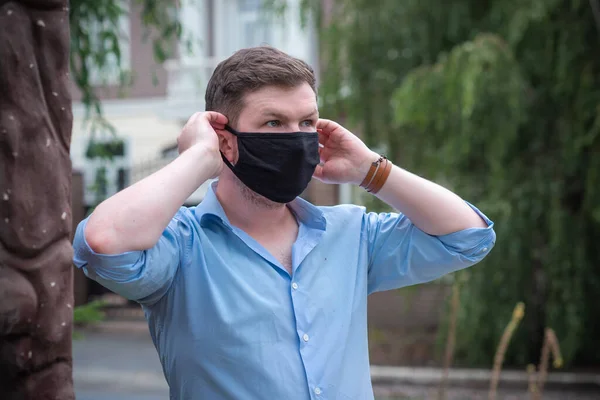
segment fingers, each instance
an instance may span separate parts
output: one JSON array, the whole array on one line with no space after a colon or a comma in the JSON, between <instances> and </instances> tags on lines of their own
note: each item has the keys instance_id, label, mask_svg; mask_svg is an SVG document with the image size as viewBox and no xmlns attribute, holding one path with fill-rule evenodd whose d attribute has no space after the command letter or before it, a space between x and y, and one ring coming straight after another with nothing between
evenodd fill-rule
<instances>
[{"instance_id":1,"label":"fingers","mask_svg":"<svg viewBox=\"0 0 600 400\"><path fill-rule=\"evenodd\" d=\"M198 116L202 114L201 112L197 112L193 114L192 114L188 120L185 125L191 126L194 122L198 117Z\"/></svg>"},{"instance_id":2,"label":"fingers","mask_svg":"<svg viewBox=\"0 0 600 400\"><path fill-rule=\"evenodd\" d=\"M318 136L319 142L320 147L325 146L327 141L328 141L329 137L319 132Z\"/></svg>"},{"instance_id":3,"label":"fingers","mask_svg":"<svg viewBox=\"0 0 600 400\"><path fill-rule=\"evenodd\" d=\"M336 130L341 128L341 126L337 123L333 121L326 119L319 119L317 122L316 126L317 130L320 134L328 136L333 132Z\"/></svg>"},{"instance_id":4,"label":"fingers","mask_svg":"<svg viewBox=\"0 0 600 400\"><path fill-rule=\"evenodd\" d=\"M205 113L205 117L208 122L215 130L219 130L221 131L225 129L225 125L229 122L226 116L220 113L213 111L208 111Z\"/></svg>"},{"instance_id":5,"label":"fingers","mask_svg":"<svg viewBox=\"0 0 600 400\"><path fill-rule=\"evenodd\" d=\"M322 181L323 179L323 166L318 164L313 174L313 177L317 179Z\"/></svg>"},{"instance_id":6,"label":"fingers","mask_svg":"<svg viewBox=\"0 0 600 400\"><path fill-rule=\"evenodd\" d=\"M197 123L198 119L203 119L216 130L225 130L225 125L229 122L226 116L218 112L210 111L205 112L198 112L193 115L187 123Z\"/></svg>"},{"instance_id":7,"label":"fingers","mask_svg":"<svg viewBox=\"0 0 600 400\"><path fill-rule=\"evenodd\" d=\"M208 111L203 113L203 114L211 124L217 124L224 125L228 123L228 120L226 116L218 112L212 111Z\"/></svg>"}]
</instances>

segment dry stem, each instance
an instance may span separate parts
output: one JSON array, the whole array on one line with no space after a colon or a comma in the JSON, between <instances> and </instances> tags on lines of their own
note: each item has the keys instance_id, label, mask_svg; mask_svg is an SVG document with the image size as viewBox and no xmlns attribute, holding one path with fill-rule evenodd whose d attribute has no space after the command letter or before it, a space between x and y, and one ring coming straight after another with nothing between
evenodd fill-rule
<instances>
[{"instance_id":1,"label":"dry stem","mask_svg":"<svg viewBox=\"0 0 600 400\"><path fill-rule=\"evenodd\" d=\"M554 331L550 328L546 328L545 332L543 345L541 355L537 384L537 388L534 399L537 400L541 400L544 386L547 379L550 354L551 352L554 360L552 365L556 368L560 368L563 362L557 338Z\"/></svg>"},{"instance_id":2,"label":"dry stem","mask_svg":"<svg viewBox=\"0 0 600 400\"><path fill-rule=\"evenodd\" d=\"M451 307L448 334L445 352L444 367L442 379L440 385L438 396L439 400L446 400L446 389L450 368L453 360L456 335L456 327L458 312L460 301L460 285L457 280L453 286L453 290L451 302Z\"/></svg>"},{"instance_id":3,"label":"dry stem","mask_svg":"<svg viewBox=\"0 0 600 400\"><path fill-rule=\"evenodd\" d=\"M532 400L536 400L537 386L536 379L537 375L536 366L532 364L527 365L528 381L528 391Z\"/></svg>"},{"instance_id":4,"label":"dry stem","mask_svg":"<svg viewBox=\"0 0 600 400\"><path fill-rule=\"evenodd\" d=\"M511 320L504 330L501 340L498 346L494 360L494 363L491 382L490 383L489 400L495 400L496 398L497 388L504 357L511 338L514 332L524 315L524 303L520 302L515 306Z\"/></svg>"}]
</instances>

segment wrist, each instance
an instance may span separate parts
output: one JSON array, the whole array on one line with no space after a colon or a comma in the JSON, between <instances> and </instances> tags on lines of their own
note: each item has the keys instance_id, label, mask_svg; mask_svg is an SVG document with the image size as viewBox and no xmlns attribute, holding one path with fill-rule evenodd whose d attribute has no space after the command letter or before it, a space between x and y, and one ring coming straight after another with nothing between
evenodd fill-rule
<instances>
[{"instance_id":1,"label":"wrist","mask_svg":"<svg viewBox=\"0 0 600 400\"><path fill-rule=\"evenodd\" d=\"M386 182L393 168L393 164L384 156L380 155L377 160L371 163L366 176L360 184L360 187L364 188L368 193L377 194Z\"/></svg>"},{"instance_id":2,"label":"wrist","mask_svg":"<svg viewBox=\"0 0 600 400\"><path fill-rule=\"evenodd\" d=\"M369 171L373 163L377 161L381 156L378 154L370 150L367 151L363 157L360 157L360 161L361 160L357 166L356 171L357 171L356 175L352 181L352 183L356 185L360 185L365 179L369 173Z\"/></svg>"},{"instance_id":3,"label":"wrist","mask_svg":"<svg viewBox=\"0 0 600 400\"><path fill-rule=\"evenodd\" d=\"M215 177L221 172L222 165L221 155L218 149L211 148L204 143L196 143L189 148L186 152L193 159L194 163L198 169L209 173L211 177Z\"/></svg>"}]
</instances>

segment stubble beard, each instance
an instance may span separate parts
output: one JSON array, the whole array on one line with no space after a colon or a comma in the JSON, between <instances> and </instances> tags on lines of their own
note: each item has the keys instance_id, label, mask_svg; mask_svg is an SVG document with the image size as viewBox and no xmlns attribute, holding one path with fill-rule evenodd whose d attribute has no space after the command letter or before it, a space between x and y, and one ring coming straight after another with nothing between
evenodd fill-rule
<instances>
[{"instance_id":1,"label":"stubble beard","mask_svg":"<svg viewBox=\"0 0 600 400\"><path fill-rule=\"evenodd\" d=\"M240 191L244 200L256 207L267 210L271 210L276 209L283 205L268 199L261 195L255 192L244 184L241 180L234 175L234 179L236 184Z\"/></svg>"}]
</instances>

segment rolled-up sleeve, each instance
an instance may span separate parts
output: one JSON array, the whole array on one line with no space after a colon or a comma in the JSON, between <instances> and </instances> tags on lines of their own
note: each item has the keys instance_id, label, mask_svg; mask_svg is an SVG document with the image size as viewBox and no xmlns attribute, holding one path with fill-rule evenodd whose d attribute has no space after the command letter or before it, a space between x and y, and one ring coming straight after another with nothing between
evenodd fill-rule
<instances>
[{"instance_id":1,"label":"rolled-up sleeve","mask_svg":"<svg viewBox=\"0 0 600 400\"><path fill-rule=\"evenodd\" d=\"M471 228L445 235L437 236L430 235L417 228L405 215L392 213L365 213L363 223L363 234L367 241L368 253L368 293L393 289L434 280L446 274L466 268L480 262L493 248L496 238L492 221L471 204L466 203L484 219L487 224L487 228Z\"/></svg>"},{"instance_id":2,"label":"rolled-up sleeve","mask_svg":"<svg viewBox=\"0 0 600 400\"><path fill-rule=\"evenodd\" d=\"M159 300L168 290L175 276L178 266L189 250L190 227L178 213L171 221L155 246L147 250L141 251L134 251L111 255L97 253L92 250L86 240L84 232L89 217L79 223L73 240L75 266L82 269L87 276L112 291L126 298L145 304L152 304Z\"/></svg>"}]
</instances>

